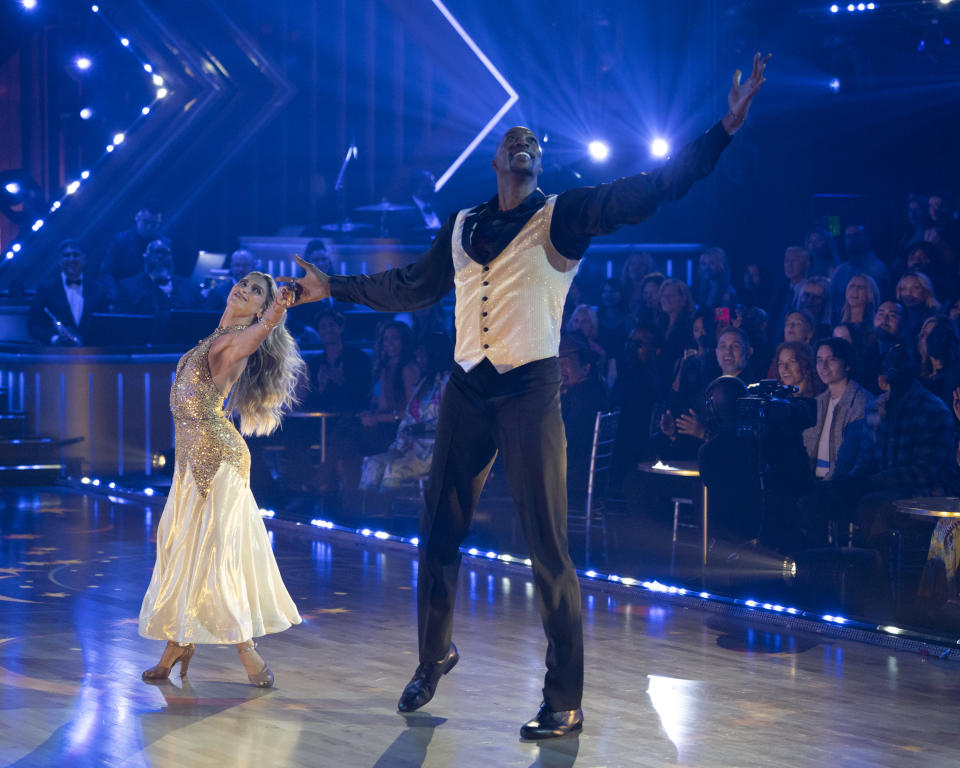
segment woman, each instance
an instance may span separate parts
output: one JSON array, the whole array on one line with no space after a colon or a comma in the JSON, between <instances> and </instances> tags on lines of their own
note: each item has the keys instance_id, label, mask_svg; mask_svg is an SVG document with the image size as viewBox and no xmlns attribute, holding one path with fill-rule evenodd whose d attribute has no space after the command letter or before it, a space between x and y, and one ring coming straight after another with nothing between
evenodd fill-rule
<instances>
[{"instance_id":1,"label":"woman","mask_svg":"<svg viewBox=\"0 0 960 768\"><path fill-rule=\"evenodd\" d=\"M920 329L926 319L936 313L940 306L934 294L933 286L929 278L921 272L909 272L902 277L897 284L896 291L896 299L905 307L901 324L903 338L910 344L916 339Z\"/></svg>"},{"instance_id":2,"label":"woman","mask_svg":"<svg viewBox=\"0 0 960 768\"><path fill-rule=\"evenodd\" d=\"M653 257L648 253L640 251L632 251L625 260L622 268L620 281L623 293L624 310L629 314L639 315L647 301L644 292L644 286L646 282L646 277L653 273L654 268Z\"/></svg>"},{"instance_id":3,"label":"woman","mask_svg":"<svg viewBox=\"0 0 960 768\"><path fill-rule=\"evenodd\" d=\"M845 289L845 302L841 310L840 322L846 322L855 323L868 330L872 330L875 312L880 302L879 290L873 278L865 274L859 274L851 277Z\"/></svg>"},{"instance_id":4,"label":"woman","mask_svg":"<svg viewBox=\"0 0 960 768\"><path fill-rule=\"evenodd\" d=\"M566 333L578 333L586 340L596 357L596 371L605 382L609 375L606 350L599 344L599 337L600 327L597 312L591 305L581 304L574 311L565 328Z\"/></svg>"},{"instance_id":5,"label":"woman","mask_svg":"<svg viewBox=\"0 0 960 768\"><path fill-rule=\"evenodd\" d=\"M281 579L257 505L249 487L250 456L243 439L223 409L226 392L230 393L229 410L239 414L242 434L266 435L278 428L282 412L294 403L294 388L305 367L294 342L284 325L286 309L294 300L287 287L278 291L271 276L254 271L242 278L229 293L227 305L217 329L180 359L169 399L175 423L176 458L173 482L157 531L157 561L140 611L139 630L141 636L168 641L159 663L142 674L143 680L165 680L178 662L185 677L196 644L235 644L252 685L272 687L274 676L258 653L253 638L286 629L302 620Z\"/></svg>"},{"instance_id":6,"label":"woman","mask_svg":"<svg viewBox=\"0 0 960 768\"><path fill-rule=\"evenodd\" d=\"M851 377L855 362L855 350L849 342L840 338L827 338L817 344L816 367L818 376L827 389L817 397L817 423L803 432L804 444L817 478L827 480L832 478L845 428L851 423L864 417L865 410L873 399L869 392L855 382Z\"/></svg>"},{"instance_id":7,"label":"woman","mask_svg":"<svg viewBox=\"0 0 960 768\"><path fill-rule=\"evenodd\" d=\"M635 318L637 324L644 324L659 327L663 319L659 296L660 288L667 277L661 273L655 272L643 277L640 287L640 300L631 302L628 308L628 313Z\"/></svg>"},{"instance_id":8,"label":"woman","mask_svg":"<svg viewBox=\"0 0 960 768\"><path fill-rule=\"evenodd\" d=\"M676 365L681 360L686 349L696 347L694 342L692 328L695 309L689 287L683 282L675 278L666 278L659 289L659 301L662 314L661 319L662 340L660 362L664 380L672 382Z\"/></svg>"},{"instance_id":9,"label":"woman","mask_svg":"<svg viewBox=\"0 0 960 768\"><path fill-rule=\"evenodd\" d=\"M819 381L815 379L815 357L813 349L809 344L802 342L783 342L778 346L775 356L777 363L778 379L780 383L798 388L797 397L814 398L820 391Z\"/></svg>"},{"instance_id":10,"label":"woman","mask_svg":"<svg viewBox=\"0 0 960 768\"><path fill-rule=\"evenodd\" d=\"M930 317L924 324L918 336L918 348L921 358L920 381L925 388L943 401L948 407L952 406L953 391L960 385L960 341L953 321L943 316Z\"/></svg>"},{"instance_id":11,"label":"woman","mask_svg":"<svg viewBox=\"0 0 960 768\"><path fill-rule=\"evenodd\" d=\"M376 367L374 371L375 385L375 396L374 409L360 414L364 427L373 427L379 424L395 422L409 400L420 377L420 370L415 360L412 333L408 326L398 321L391 321L384 326L375 349Z\"/></svg>"},{"instance_id":12,"label":"woman","mask_svg":"<svg viewBox=\"0 0 960 768\"><path fill-rule=\"evenodd\" d=\"M396 438L385 453L364 457L359 488L363 490L386 490L398 488L406 481L427 475L432 458L441 400L453 365L453 345L445 333L429 333L418 347L416 357L423 374L397 428Z\"/></svg>"}]
</instances>

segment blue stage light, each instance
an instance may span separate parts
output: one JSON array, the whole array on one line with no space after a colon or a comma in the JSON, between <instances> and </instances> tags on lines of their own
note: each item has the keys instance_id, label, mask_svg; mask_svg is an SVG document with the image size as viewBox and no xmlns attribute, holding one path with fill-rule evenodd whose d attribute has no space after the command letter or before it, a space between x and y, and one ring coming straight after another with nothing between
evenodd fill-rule
<instances>
[{"instance_id":1,"label":"blue stage light","mask_svg":"<svg viewBox=\"0 0 960 768\"><path fill-rule=\"evenodd\" d=\"M89 120L92 116L93 113L91 109L86 107L81 109L79 114L82 120Z\"/></svg>"},{"instance_id":2,"label":"blue stage light","mask_svg":"<svg viewBox=\"0 0 960 768\"><path fill-rule=\"evenodd\" d=\"M69 183L66 188L66 194L69 195L75 194L79 188L80 182L75 180Z\"/></svg>"},{"instance_id":3,"label":"blue stage light","mask_svg":"<svg viewBox=\"0 0 960 768\"><path fill-rule=\"evenodd\" d=\"M152 497L153 496L155 492L153 488L147 487L148 488L144 488L143 493L148 496ZM96 483L98 481L95 481L95 485Z\"/></svg>"},{"instance_id":4,"label":"blue stage light","mask_svg":"<svg viewBox=\"0 0 960 768\"><path fill-rule=\"evenodd\" d=\"M829 9L831 13L835 13L834 14L839 12L839 6L835 4L832 4Z\"/></svg>"},{"instance_id":5,"label":"blue stage light","mask_svg":"<svg viewBox=\"0 0 960 768\"><path fill-rule=\"evenodd\" d=\"M841 88L841 82L838 78L834 77L829 81L828 86L833 93L838 93Z\"/></svg>"},{"instance_id":6,"label":"blue stage light","mask_svg":"<svg viewBox=\"0 0 960 768\"><path fill-rule=\"evenodd\" d=\"M19 253L22 247L20 243L15 243L11 246L11 250L15 253Z\"/></svg>"},{"instance_id":7,"label":"blue stage light","mask_svg":"<svg viewBox=\"0 0 960 768\"><path fill-rule=\"evenodd\" d=\"M31 228L35 232L40 230L44 225L44 219L37 219L33 224Z\"/></svg>"},{"instance_id":8,"label":"blue stage light","mask_svg":"<svg viewBox=\"0 0 960 768\"><path fill-rule=\"evenodd\" d=\"M123 38L120 38L121 45L125 47L129 47L130 43L129 39L125 37L121 37Z\"/></svg>"},{"instance_id":9,"label":"blue stage light","mask_svg":"<svg viewBox=\"0 0 960 768\"><path fill-rule=\"evenodd\" d=\"M664 138L656 138L651 142L650 149L652 155L659 158L666 157L670 149L669 144Z\"/></svg>"},{"instance_id":10,"label":"blue stage light","mask_svg":"<svg viewBox=\"0 0 960 768\"><path fill-rule=\"evenodd\" d=\"M590 155L595 161L605 161L609 156L610 152L610 148L604 141L594 140L589 143L587 148Z\"/></svg>"},{"instance_id":11,"label":"blue stage light","mask_svg":"<svg viewBox=\"0 0 960 768\"><path fill-rule=\"evenodd\" d=\"M866 6L865 3L859 3L857 6L857 10L862 12L862 11L866 10Z\"/></svg>"},{"instance_id":12,"label":"blue stage light","mask_svg":"<svg viewBox=\"0 0 960 768\"><path fill-rule=\"evenodd\" d=\"M475 548L471 547L468 551L468 555L475 556L479 554L479 551Z\"/></svg>"},{"instance_id":13,"label":"blue stage light","mask_svg":"<svg viewBox=\"0 0 960 768\"><path fill-rule=\"evenodd\" d=\"M37 5L37 0L22 0L22 5L24 9L28 10L32 10L36 9Z\"/></svg>"},{"instance_id":14,"label":"blue stage light","mask_svg":"<svg viewBox=\"0 0 960 768\"><path fill-rule=\"evenodd\" d=\"M414 546L419 546L419 538L417 537L413 537L410 541L410 543Z\"/></svg>"},{"instance_id":15,"label":"blue stage light","mask_svg":"<svg viewBox=\"0 0 960 768\"><path fill-rule=\"evenodd\" d=\"M587 570L584 575L590 578L594 578L598 575L596 571L592 570Z\"/></svg>"},{"instance_id":16,"label":"blue stage light","mask_svg":"<svg viewBox=\"0 0 960 768\"><path fill-rule=\"evenodd\" d=\"M168 95L168 91L165 87L157 88L156 95L156 99L163 99Z\"/></svg>"},{"instance_id":17,"label":"blue stage light","mask_svg":"<svg viewBox=\"0 0 960 768\"><path fill-rule=\"evenodd\" d=\"M121 133L117 133L113 138L113 144L116 145L122 144L125 139L125 134Z\"/></svg>"},{"instance_id":18,"label":"blue stage light","mask_svg":"<svg viewBox=\"0 0 960 768\"><path fill-rule=\"evenodd\" d=\"M144 106L141 110L141 114L145 116L149 114L150 112L150 107L148 106Z\"/></svg>"},{"instance_id":19,"label":"blue stage light","mask_svg":"<svg viewBox=\"0 0 960 768\"><path fill-rule=\"evenodd\" d=\"M21 190L19 183L15 182L10 182L5 185L5 190L11 195L18 195Z\"/></svg>"},{"instance_id":20,"label":"blue stage light","mask_svg":"<svg viewBox=\"0 0 960 768\"><path fill-rule=\"evenodd\" d=\"M75 61L75 65L79 70L84 71L90 69L92 65L92 62L90 58L86 56L79 56Z\"/></svg>"},{"instance_id":21,"label":"blue stage light","mask_svg":"<svg viewBox=\"0 0 960 768\"><path fill-rule=\"evenodd\" d=\"M851 3L846 8L847 12L851 12L855 11L856 7L855 5Z\"/></svg>"}]
</instances>

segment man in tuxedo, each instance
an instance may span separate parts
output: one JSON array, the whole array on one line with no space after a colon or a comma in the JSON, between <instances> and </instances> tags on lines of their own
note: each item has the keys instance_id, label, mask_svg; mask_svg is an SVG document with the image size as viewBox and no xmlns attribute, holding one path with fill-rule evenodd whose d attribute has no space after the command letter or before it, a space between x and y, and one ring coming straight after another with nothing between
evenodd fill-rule
<instances>
[{"instance_id":1,"label":"man in tuxedo","mask_svg":"<svg viewBox=\"0 0 960 768\"><path fill-rule=\"evenodd\" d=\"M202 305L202 297L199 287L188 279L173 274L173 262L171 249L164 240L153 240L147 247L142 259L143 270L140 274L120 281L116 306L118 313L152 315L162 321L170 309L199 309Z\"/></svg>"},{"instance_id":2,"label":"man in tuxedo","mask_svg":"<svg viewBox=\"0 0 960 768\"><path fill-rule=\"evenodd\" d=\"M96 312L104 312L108 310L106 286L84 274L87 256L77 241L69 239L58 244L59 270L39 285L29 311L28 328L30 335L42 344L74 346L83 344L83 338L87 331L91 315ZM50 316L54 316L61 325L59 328Z\"/></svg>"}]
</instances>

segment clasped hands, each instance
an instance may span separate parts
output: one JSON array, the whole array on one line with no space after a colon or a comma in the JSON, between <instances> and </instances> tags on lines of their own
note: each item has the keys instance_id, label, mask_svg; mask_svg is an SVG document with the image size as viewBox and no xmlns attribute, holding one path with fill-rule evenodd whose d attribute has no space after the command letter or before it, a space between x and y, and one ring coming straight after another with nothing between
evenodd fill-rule
<instances>
[{"instance_id":1,"label":"clasped hands","mask_svg":"<svg viewBox=\"0 0 960 768\"><path fill-rule=\"evenodd\" d=\"M306 274L302 277L276 277L276 281L284 286L281 290L287 290L293 293L293 301L288 307L322 300L330 297L330 285L329 276L312 264L295 254L294 258Z\"/></svg>"}]
</instances>

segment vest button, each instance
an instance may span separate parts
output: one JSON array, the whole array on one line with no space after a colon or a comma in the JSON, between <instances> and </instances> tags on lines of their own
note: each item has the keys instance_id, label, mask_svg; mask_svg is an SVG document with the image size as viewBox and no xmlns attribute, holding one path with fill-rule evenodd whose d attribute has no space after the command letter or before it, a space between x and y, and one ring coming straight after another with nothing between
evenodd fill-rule
<instances>
[{"instance_id":1,"label":"vest button","mask_svg":"<svg viewBox=\"0 0 960 768\"><path fill-rule=\"evenodd\" d=\"M487 301L488 299L485 295L483 298L482 296L482 301Z\"/></svg>"},{"instance_id":2,"label":"vest button","mask_svg":"<svg viewBox=\"0 0 960 768\"><path fill-rule=\"evenodd\" d=\"M488 332L489 329L486 327L484 327L483 330L483 332Z\"/></svg>"},{"instance_id":3,"label":"vest button","mask_svg":"<svg viewBox=\"0 0 960 768\"><path fill-rule=\"evenodd\" d=\"M485 311L483 313L482 311L482 316L485 317L489 314Z\"/></svg>"},{"instance_id":4,"label":"vest button","mask_svg":"<svg viewBox=\"0 0 960 768\"><path fill-rule=\"evenodd\" d=\"M489 271L489 267L484 265L483 270L485 272Z\"/></svg>"},{"instance_id":5,"label":"vest button","mask_svg":"<svg viewBox=\"0 0 960 768\"><path fill-rule=\"evenodd\" d=\"M489 345L488 344L484 344L483 347L484 349L488 349L489 347Z\"/></svg>"},{"instance_id":6,"label":"vest button","mask_svg":"<svg viewBox=\"0 0 960 768\"><path fill-rule=\"evenodd\" d=\"M484 286L488 286L489 284L489 282L487 281L483 281L482 284Z\"/></svg>"}]
</instances>

